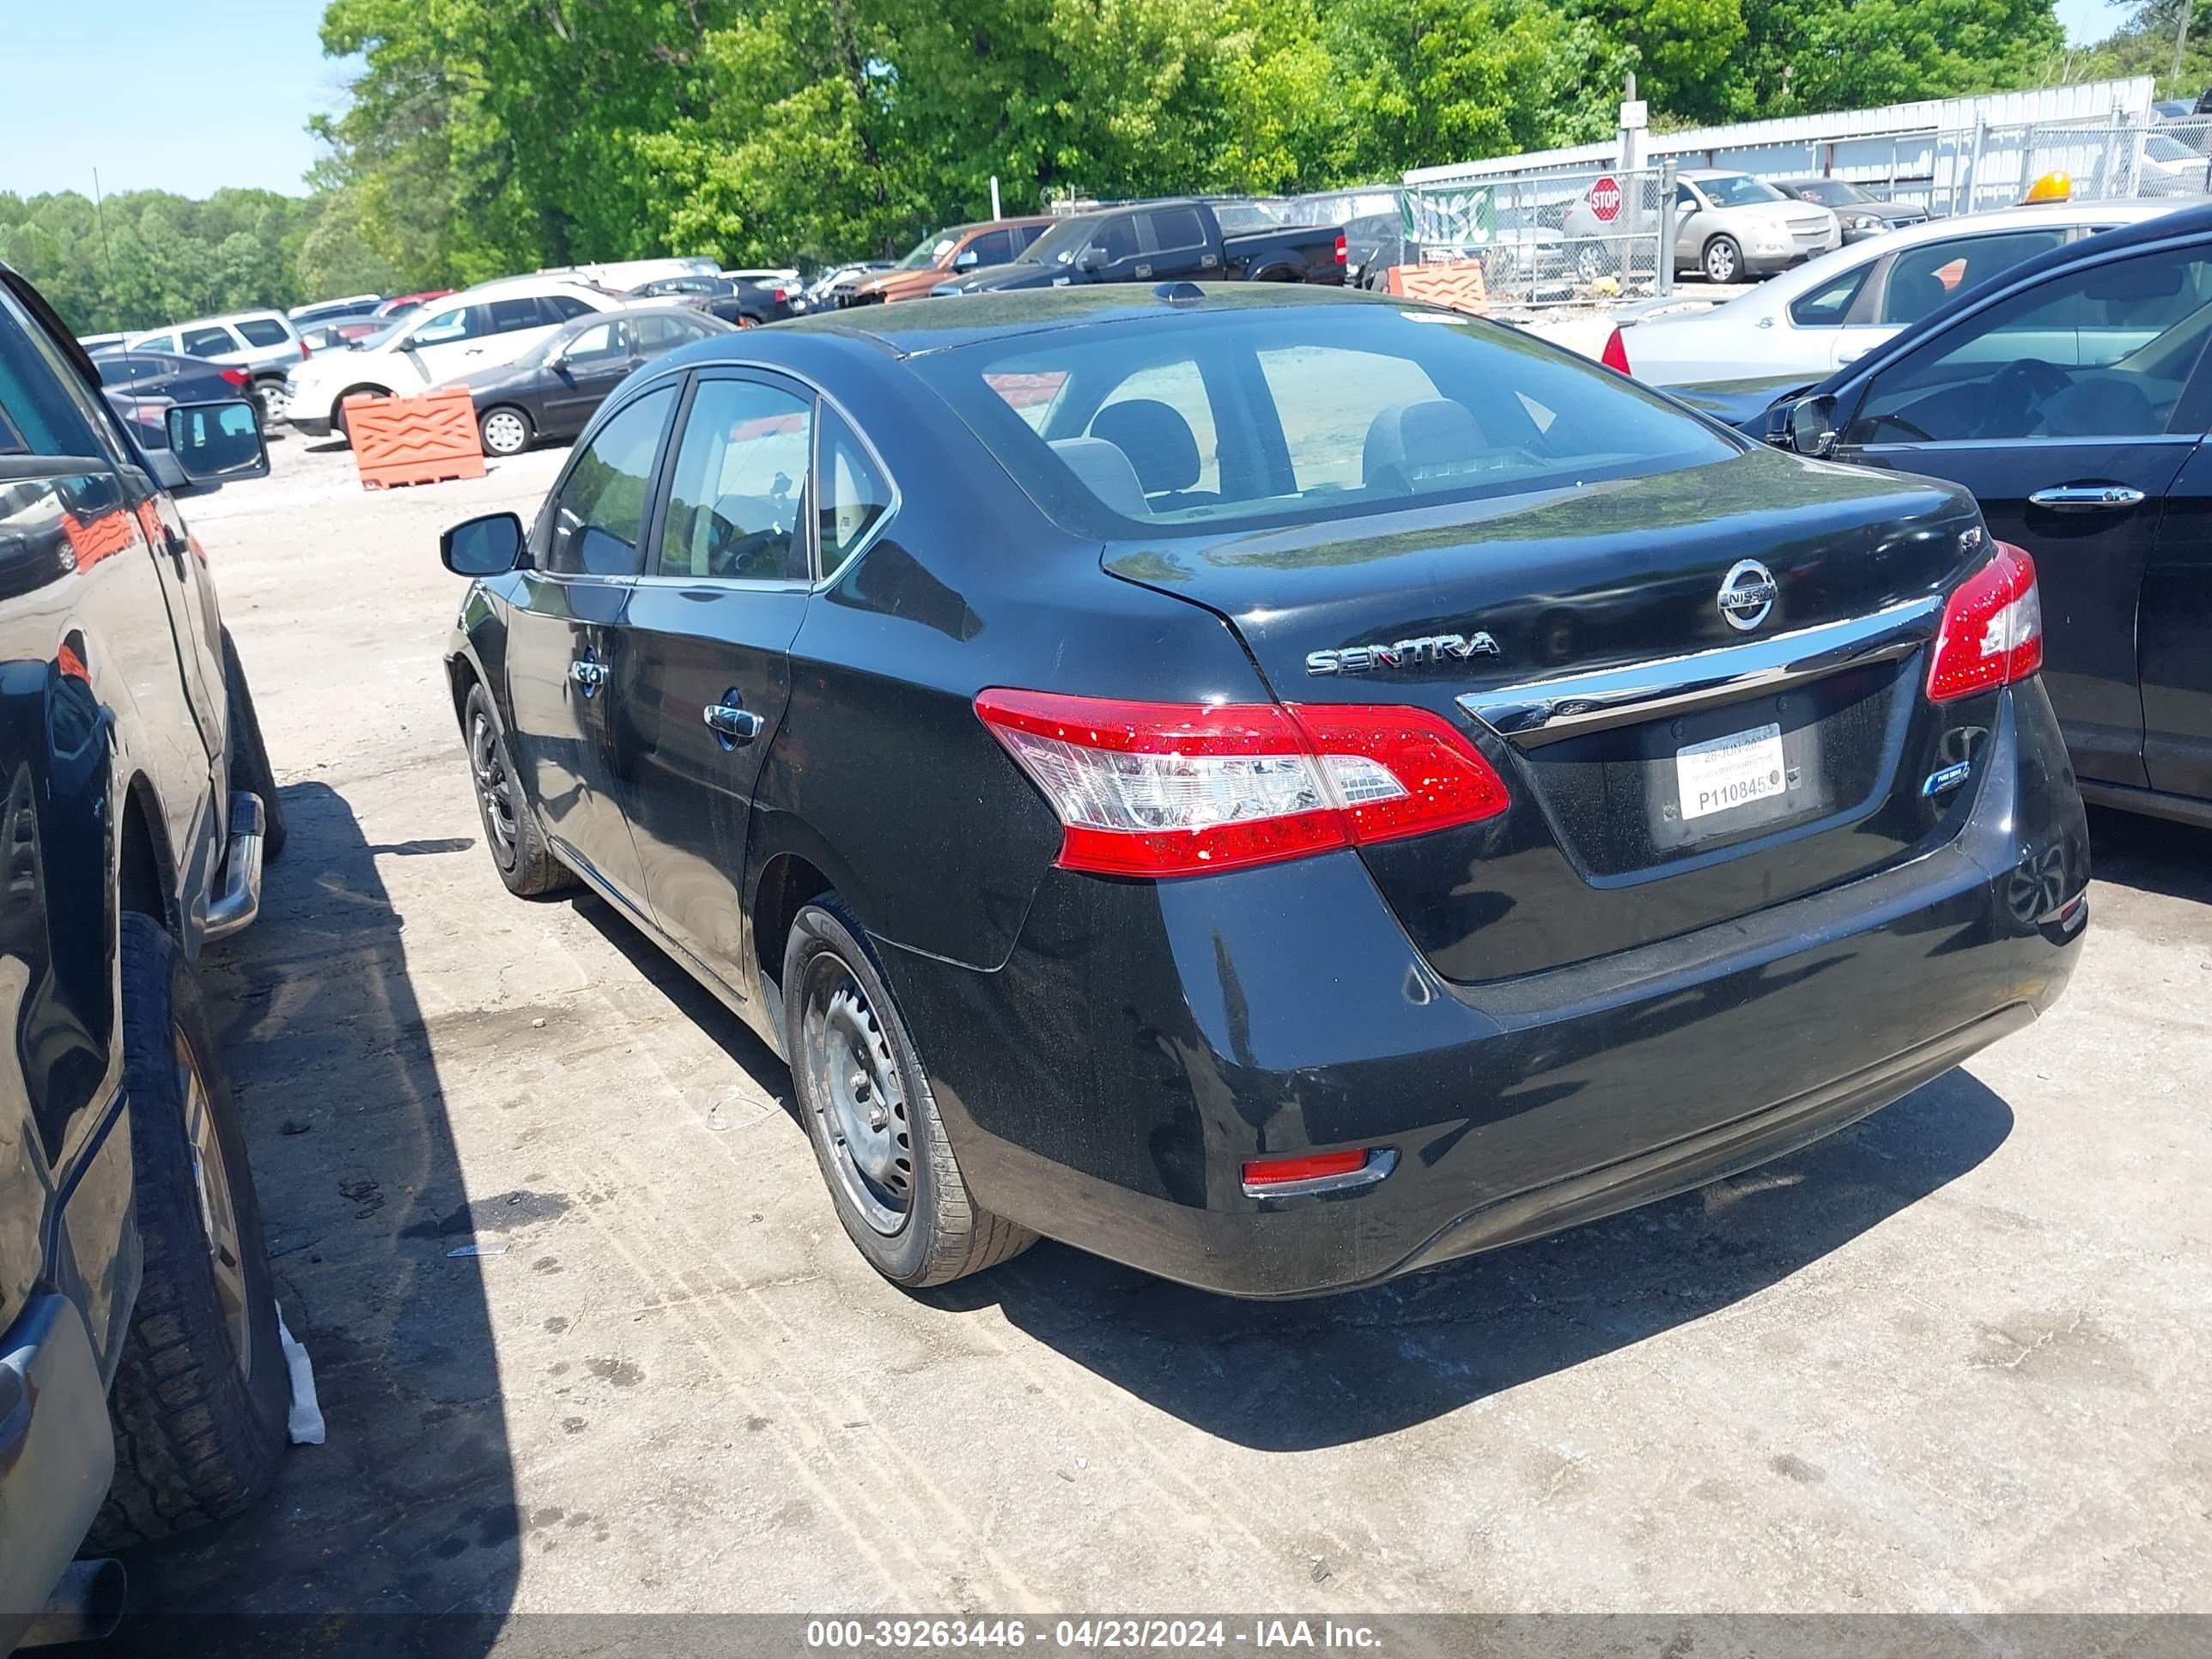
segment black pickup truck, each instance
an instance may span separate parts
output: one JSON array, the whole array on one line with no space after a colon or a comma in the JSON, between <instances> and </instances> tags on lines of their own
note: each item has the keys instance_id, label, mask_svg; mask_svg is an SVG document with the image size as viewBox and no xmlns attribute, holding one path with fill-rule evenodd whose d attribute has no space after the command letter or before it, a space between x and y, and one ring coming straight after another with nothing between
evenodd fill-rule
<instances>
[{"instance_id":1,"label":"black pickup truck","mask_svg":"<svg viewBox=\"0 0 2212 1659\"><path fill-rule=\"evenodd\" d=\"M290 1395L251 1170L213 1029L193 977L203 943L242 930L257 915L262 862L282 845L283 821L252 703L219 612L204 555L131 432L101 397L98 371L29 283L0 264L0 1025L13 1036L0 1049L0 1650L100 1634L120 1601L121 1568L76 1559L235 1512L268 1486L284 1447ZM167 408L164 461L188 483L258 476L269 469L255 408L242 399Z\"/></svg>"},{"instance_id":2,"label":"black pickup truck","mask_svg":"<svg viewBox=\"0 0 2212 1659\"><path fill-rule=\"evenodd\" d=\"M1232 225L1265 218L1248 204L1187 198L1113 208L1068 218L1046 232L1010 263L972 271L930 290L939 295L1111 283L1247 280L1342 285L1346 266L1346 239L1337 226L1281 226L1224 232L1223 216Z\"/></svg>"}]
</instances>

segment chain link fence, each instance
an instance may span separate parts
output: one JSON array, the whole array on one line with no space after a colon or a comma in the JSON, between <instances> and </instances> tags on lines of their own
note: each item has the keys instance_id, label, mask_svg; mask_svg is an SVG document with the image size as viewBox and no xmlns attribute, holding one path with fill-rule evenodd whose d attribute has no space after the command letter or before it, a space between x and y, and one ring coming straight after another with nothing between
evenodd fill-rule
<instances>
[{"instance_id":1,"label":"chain link fence","mask_svg":"<svg viewBox=\"0 0 2212 1659\"><path fill-rule=\"evenodd\" d=\"M1402 264L1480 265L1487 301L1493 307L1531 308L1665 294L1672 286L1674 203L1674 167L1669 163L1650 167L1557 170L1404 189Z\"/></svg>"}]
</instances>

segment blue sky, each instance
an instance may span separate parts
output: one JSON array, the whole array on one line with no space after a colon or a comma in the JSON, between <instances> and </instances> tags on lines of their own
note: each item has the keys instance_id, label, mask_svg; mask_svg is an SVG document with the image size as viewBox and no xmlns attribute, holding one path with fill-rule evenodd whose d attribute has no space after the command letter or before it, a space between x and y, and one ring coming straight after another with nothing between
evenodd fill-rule
<instances>
[{"instance_id":1,"label":"blue sky","mask_svg":"<svg viewBox=\"0 0 2212 1659\"><path fill-rule=\"evenodd\" d=\"M0 189L27 194L71 187L90 195L94 167L105 191L156 187L200 198L223 185L252 185L299 194L319 149L304 129L309 114L341 108L349 65L321 54L318 31L323 6L316 0L0 0Z\"/></svg>"},{"instance_id":2,"label":"blue sky","mask_svg":"<svg viewBox=\"0 0 2212 1659\"><path fill-rule=\"evenodd\" d=\"M318 34L321 0L0 0L0 25L7 58L5 128L0 128L0 189L27 194L70 187L90 193L95 167L106 191L156 187L200 197L226 185L299 192L317 149L303 128L309 114L340 107L349 65L322 57ZM2124 14L2122 0L2057 0L2058 17L2077 44L2100 39Z\"/></svg>"}]
</instances>

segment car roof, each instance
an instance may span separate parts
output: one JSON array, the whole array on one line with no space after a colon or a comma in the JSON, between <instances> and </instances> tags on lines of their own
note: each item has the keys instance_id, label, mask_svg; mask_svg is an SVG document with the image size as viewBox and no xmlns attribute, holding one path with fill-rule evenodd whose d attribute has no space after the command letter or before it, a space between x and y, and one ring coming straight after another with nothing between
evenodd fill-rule
<instances>
[{"instance_id":1,"label":"car roof","mask_svg":"<svg viewBox=\"0 0 2212 1659\"><path fill-rule=\"evenodd\" d=\"M1157 285L1100 284L926 298L890 306L854 307L775 324L770 333L830 335L866 342L900 356L919 355L988 338L1042 333L1066 327L1166 314L1207 314L1288 307L1407 303L1387 296L1322 286L1232 283L1224 284L1161 283ZM1195 289L1198 298L1163 299L1158 290L1169 289L1183 295Z\"/></svg>"},{"instance_id":2,"label":"car roof","mask_svg":"<svg viewBox=\"0 0 2212 1659\"><path fill-rule=\"evenodd\" d=\"M274 319L290 328L290 320L284 313L274 310L257 309L192 319L163 325L153 328L131 331L125 338L137 339L195 328L234 324L244 320Z\"/></svg>"}]
</instances>

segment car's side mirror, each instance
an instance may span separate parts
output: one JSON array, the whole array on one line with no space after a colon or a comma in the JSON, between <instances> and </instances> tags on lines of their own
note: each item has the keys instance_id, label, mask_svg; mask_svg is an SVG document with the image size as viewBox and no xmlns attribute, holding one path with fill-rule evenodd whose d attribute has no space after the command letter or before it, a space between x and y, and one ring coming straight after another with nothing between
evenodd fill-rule
<instances>
[{"instance_id":1,"label":"car's side mirror","mask_svg":"<svg viewBox=\"0 0 2212 1659\"><path fill-rule=\"evenodd\" d=\"M963 250L953 261L953 268L957 270L966 270L975 268L980 262L980 256L973 248Z\"/></svg>"},{"instance_id":2,"label":"car's side mirror","mask_svg":"<svg viewBox=\"0 0 2212 1659\"><path fill-rule=\"evenodd\" d=\"M505 512L471 519L444 532L440 544L442 562L455 574L473 578L499 575L515 568L522 556L525 538L522 524L515 513Z\"/></svg>"},{"instance_id":3,"label":"car's side mirror","mask_svg":"<svg viewBox=\"0 0 2212 1659\"><path fill-rule=\"evenodd\" d=\"M1087 275L1097 273L1103 269L1107 262L1103 251L1094 246L1086 247L1079 257L1077 263L1079 270Z\"/></svg>"},{"instance_id":4,"label":"car's side mirror","mask_svg":"<svg viewBox=\"0 0 2212 1659\"><path fill-rule=\"evenodd\" d=\"M186 480L193 483L210 483L267 476L270 467L257 404L241 399L175 404L164 413L169 447Z\"/></svg>"},{"instance_id":5,"label":"car's side mirror","mask_svg":"<svg viewBox=\"0 0 2212 1659\"><path fill-rule=\"evenodd\" d=\"M1823 459L1834 450L1839 436L1835 426L1836 400L1832 396L1823 394L1800 398L1789 408L1789 428L1790 446L1798 454Z\"/></svg>"}]
</instances>

